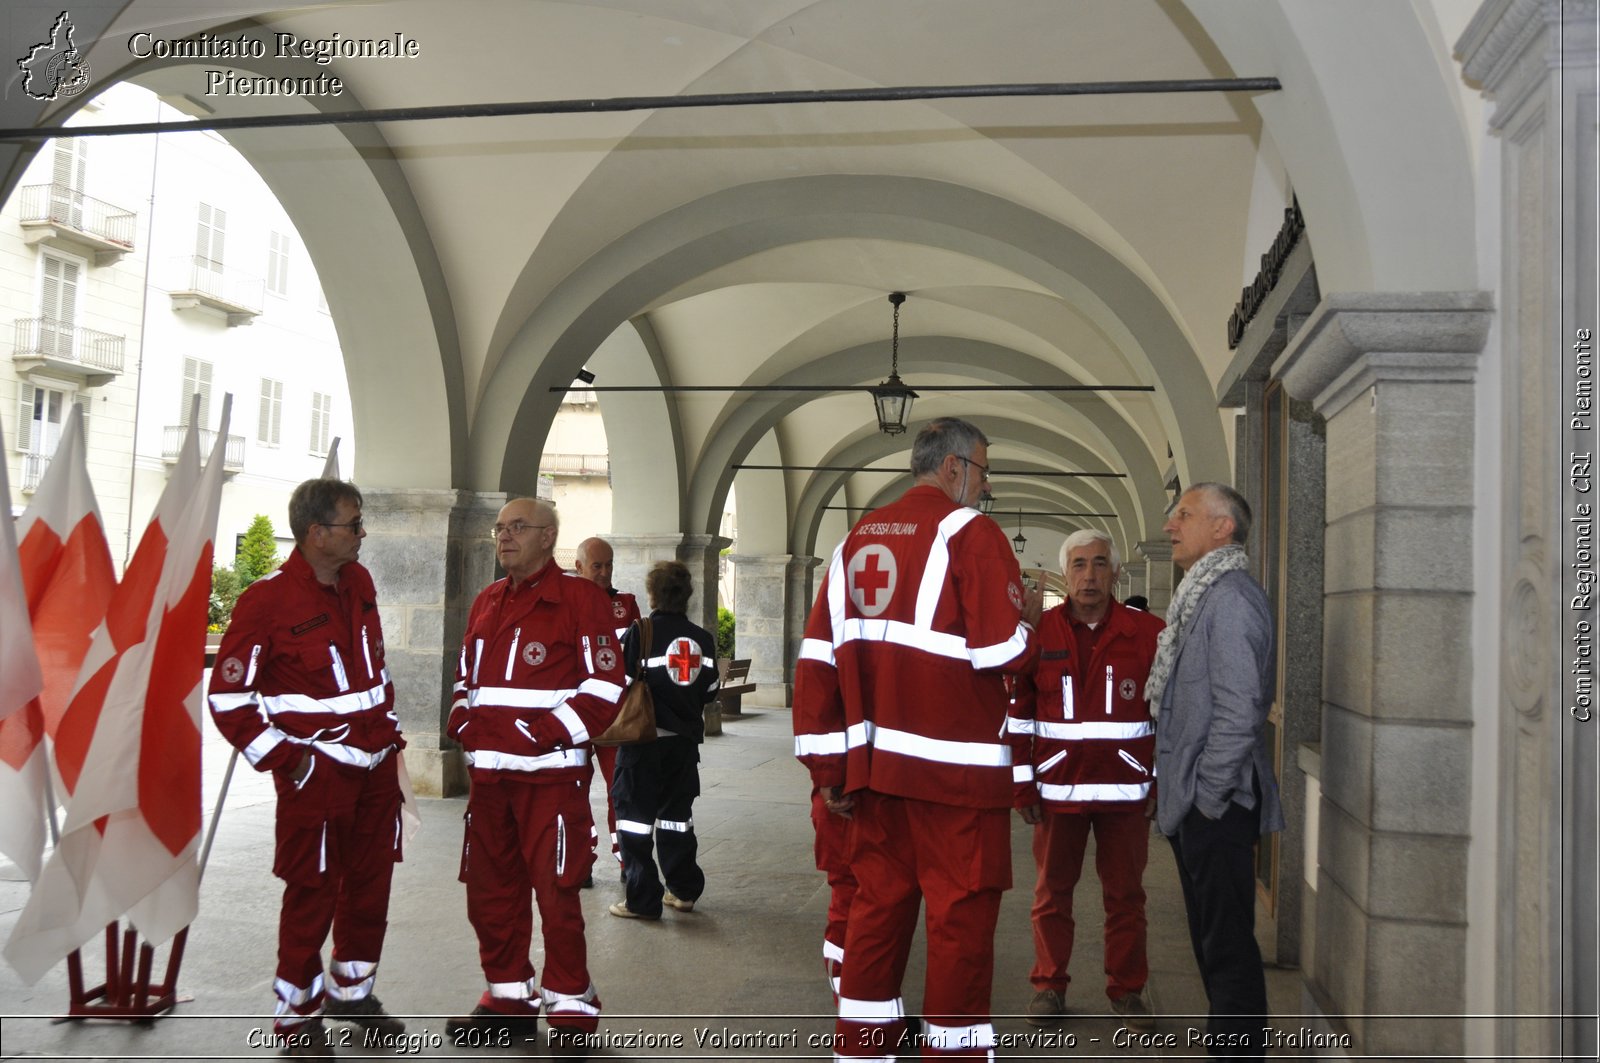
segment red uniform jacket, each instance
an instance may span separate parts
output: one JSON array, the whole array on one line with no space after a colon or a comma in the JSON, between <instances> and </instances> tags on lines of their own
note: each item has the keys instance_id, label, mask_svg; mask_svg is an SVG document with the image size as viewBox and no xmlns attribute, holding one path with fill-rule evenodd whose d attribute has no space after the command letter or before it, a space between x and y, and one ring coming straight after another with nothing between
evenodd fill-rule
<instances>
[{"instance_id":1,"label":"red uniform jacket","mask_svg":"<svg viewBox=\"0 0 1600 1063\"><path fill-rule=\"evenodd\" d=\"M1090 659L1080 661L1066 603L1044 613L1039 630L1039 657L1031 673L1019 678L1016 700L1008 720L1008 731L1018 764L1032 764L1033 779L1019 781L1015 797L1017 808L1040 803L1053 812L1089 811L1106 803L1141 802L1149 795L1154 776L1154 730L1144 689L1163 623L1159 618L1112 601Z\"/></svg>"},{"instance_id":2,"label":"red uniform jacket","mask_svg":"<svg viewBox=\"0 0 1600 1063\"><path fill-rule=\"evenodd\" d=\"M297 548L278 570L254 582L239 598L218 651L209 686L209 705L217 727L257 770L268 771L298 763L307 744L336 761L358 767L372 767L393 747L404 746L394 709L394 690L384 663L384 641L372 578L360 563L346 563L339 571L336 588L321 585Z\"/></svg>"},{"instance_id":3,"label":"red uniform jacket","mask_svg":"<svg viewBox=\"0 0 1600 1063\"><path fill-rule=\"evenodd\" d=\"M615 718L626 675L608 594L588 580L561 571L552 561L515 589L508 578L494 582L477 596L469 615L447 730L466 750L466 759L473 778L517 778L553 781L587 778L591 736L602 733Z\"/></svg>"},{"instance_id":4,"label":"red uniform jacket","mask_svg":"<svg viewBox=\"0 0 1600 1063\"><path fill-rule=\"evenodd\" d=\"M611 609L616 635L619 640L625 635L630 625L641 617L640 609L634 595L613 589L609 591Z\"/></svg>"},{"instance_id":5,"label":"red uniform jacket","mask_svg":"<svg viewBox=\"0 0 1600 1063\"><path fill-rule=\"evenodd\" d=\"M793 715L797 756L809 767L815 786L837 785L973 808L1007 808L1013 791L1012 751L1004 739L1007 703L1001 672L1025 669L1031 661L1033 629L1021 620L1022 578L1010 543L998 525L973 509L958 506L936 487L921 485L859 522L836 551L809 619L797 669Z\"/></svg>"}]
</instances>

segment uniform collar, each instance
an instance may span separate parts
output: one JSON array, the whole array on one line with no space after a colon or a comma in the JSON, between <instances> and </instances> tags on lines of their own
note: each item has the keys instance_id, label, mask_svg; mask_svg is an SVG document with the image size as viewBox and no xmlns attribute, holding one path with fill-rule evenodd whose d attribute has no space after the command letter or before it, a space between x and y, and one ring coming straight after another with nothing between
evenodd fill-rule
<instances>
[{"instance_id":1,"label":"uniform collar","mask_svg":"<svg viewBox=\"0 0 1600 1063\"><path fill-rule=\"evenodd\" d=\"M321 583L299 546L295 546L280 567L285 574L301 579L316 587L336 594L346 586L345 569L349 566L341 566L334 585L328 585Z\"/></svg>"},{"instance_id":2,"label":"uniform collar","mask_svg":"<svg viewBox=\"0 0 1600 1063\"><path fill-rule=\"evenodd\" d=\"M521 584L514 584L509 576L504 578L505 588L503 593L506 598L531 596L538 600L548 600L559 601L561 597L562 578L567 574L557 565L552 557L545 565Z\"/></svg>"}]
</instances>

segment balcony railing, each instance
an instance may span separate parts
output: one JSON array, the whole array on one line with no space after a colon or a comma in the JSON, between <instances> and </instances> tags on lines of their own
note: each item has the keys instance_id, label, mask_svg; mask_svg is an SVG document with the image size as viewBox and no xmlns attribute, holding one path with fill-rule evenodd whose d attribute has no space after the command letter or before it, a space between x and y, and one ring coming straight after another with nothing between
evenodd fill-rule
<instances>
[{"instance_id":1,"label":"balcony railing","mask_svg":"<svg viewBox=\"0 0 1600 1063\"><path fill-rule=\"evenodd\" d=\"M264 282L262 278L226 267L221 263L202 256L183 256L173 262L175 280L170 293L173 309L180 310L202 307L225 314L229 326L248 324L262 312L264 301Z\"/></svg>"},{"instance_id":2,"label":"balcony railing","mask_svg":"<svg viewBox=\"0 0 1600 1063\"><path fill-rule=\"evenodd\" d=\"M542 475L551 476L586 477L609 477L609 458L607 454L558 454L546 453L541 456L539 469Z\"/></svg>"},{"instance_id":3,"label":"balcony railing","mask_svg":"<svg viewBox=\"0 0 1600 1063\"><path fill-rule=\"evenodd\" d=\"M243 436L229 434L226 439L224 454L224 471L231 473L242 471L245 460L245 440ZM163 462L174 465L178 460L187 430L187 426L178 425L164 427L163 450ZM198 432L202 461L206 458L215 443L217 432L203 429Z\"/></svg>"},{"instance_id":4,"label":"balcony railing","mask_svg":"<svg viewBox=\"0 0 1600 1063\"><path fill-rule=\"evenodd\" d=\"M28 453L24 453L23 457L19 489L23 493L32 493L37 489L43 478L51 460L50 456Z\"/></svg>"},{"instance_id":5,"label":"balcony railing","mask_svg":"<svg viewBox=\"0 0 1600 1063\"><path fill-rule=\"evenodd\" d=\"M76 245L95 252L98 264L104 265L119 258L134 247L137 216L134 212L87 195L80 190L58 183L26 186L21 189L20 221L25 230L31 230L30 243L45 240Z\"/></svg>"},{"instance_id":6,"label":"balcony railing","mask_svg":"<svg viewBox=\"0 0 1600 1063\"><path fill-rule=\"evenodd\" d=\"M20 370L46 366L91 378L91 383L102 383L123 371L124 353L124 337L42 317L15 320L12 355Z\"/></svg>"}]
</instances>

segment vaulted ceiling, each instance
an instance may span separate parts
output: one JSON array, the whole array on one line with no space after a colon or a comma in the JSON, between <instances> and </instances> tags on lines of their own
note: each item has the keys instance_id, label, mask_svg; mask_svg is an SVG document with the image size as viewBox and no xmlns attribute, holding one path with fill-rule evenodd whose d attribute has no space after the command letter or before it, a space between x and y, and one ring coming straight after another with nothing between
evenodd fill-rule
<instances>
[{"instance_id":1,"label":"vaulted ceiling","mask_svg":"<svg viewBox=\"0 0 1600 1063\"><path fill-rule=\"evenodd\" d=\"M318 264L347 356L363 476L376 485L528 491L560 388L586 363L608 384L874 384L889 371L890 291L903 291L900 372L912 384L1150 384L1153 393L934 392L918 401L914 417L968 415L988 430L1000 508L1116 514L1109 518L1028 518L1042 545L1085 523L1111 528L1125 548L1157 536L1169 469L1186 481L1232 478L1232 413L1217 409L1216 385L1231 361L1224 324L1294 192L1305 210L1324 288L1468 286L1474 253L1464 95L1445 48L1471 3L1342 3L1337 18L1302 0L514 0L445 4L419 0L275 5L132 2L73 12L97 83L134 79L195 116L232 116L519 101L886 86L1280 77L1282 91L802 104L374 123L227 133L284 201ZM840 506L864 506L905 484L885 474L735 471L736 463L904 467L910 438L879 436L863 394L603 395L623 531L713 532L726 492L738 491L743 551L810 552L845 526ZM140 29L167 41L199 34L416 39L416 59L137 60L127 42ZM258 77L334 73L348 87L340 97L206 96L204 70L224 66ZM10 86L5 126L56 124L82 100L34 106ZM57 8L26 0L8 12L13 26L48 25ZM36 145L0 145L7 188ZM1124 472L1126 479L1026 475L1030 472Z\"/></svg>"}]
</instances>

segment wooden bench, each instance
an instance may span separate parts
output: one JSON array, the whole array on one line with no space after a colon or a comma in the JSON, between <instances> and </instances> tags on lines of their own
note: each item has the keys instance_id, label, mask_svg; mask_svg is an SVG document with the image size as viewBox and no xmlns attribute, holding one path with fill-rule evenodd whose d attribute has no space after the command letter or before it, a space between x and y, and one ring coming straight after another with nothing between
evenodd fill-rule
<instances>
[{"instance_id":1,"label":"wooden bench","mask_svg":"<svg viewBox=\"0 0 1600 1063\"><path fill-rule=\"evenodd\" d=\"M741 716L741 703L743 694L755 693L756 685L748 681L748 675L751 663L750 659L737 659L726 662L727 668L721 675L717 699L721 714L725 716Z\"/></svg>"}]
</instances>

